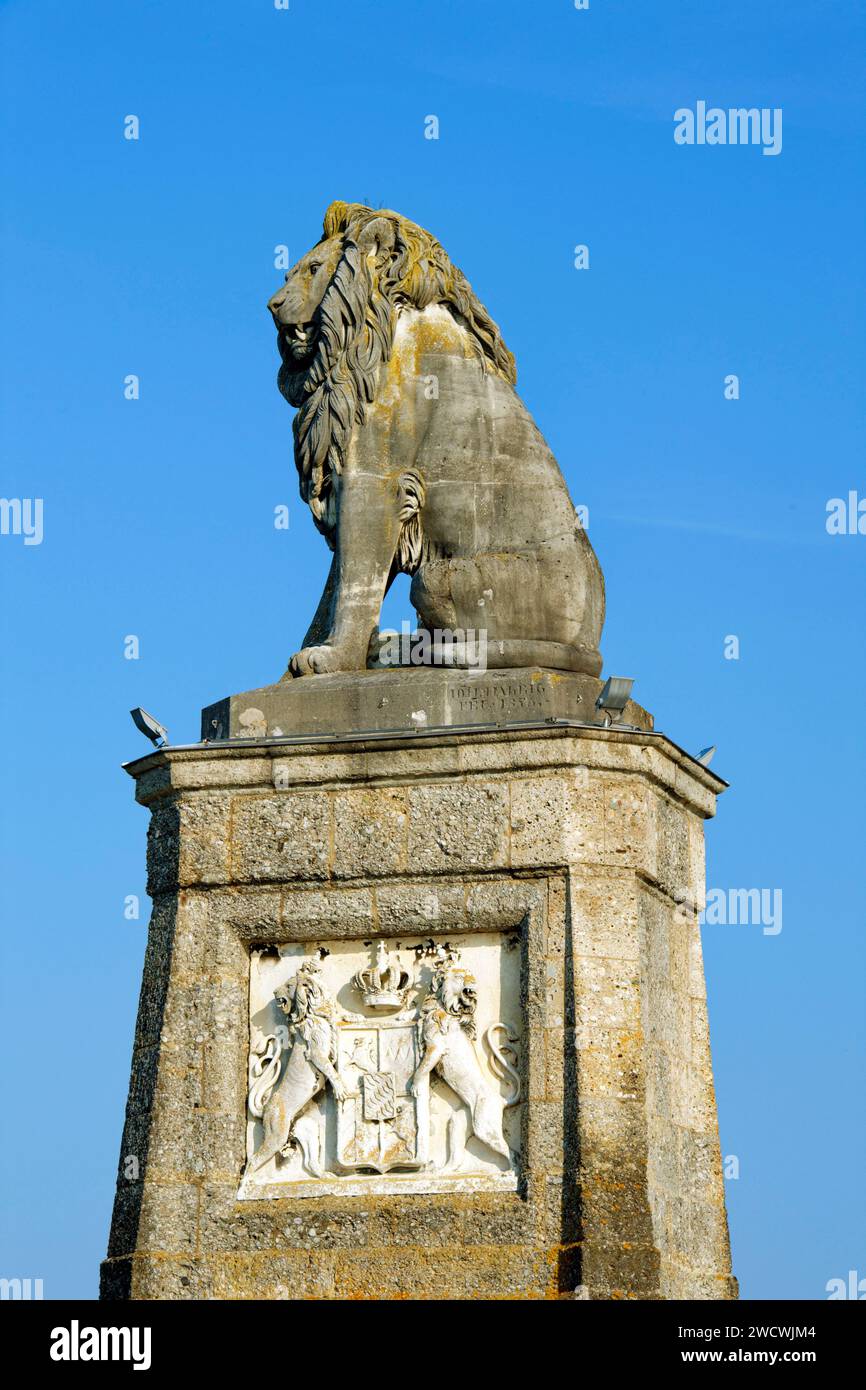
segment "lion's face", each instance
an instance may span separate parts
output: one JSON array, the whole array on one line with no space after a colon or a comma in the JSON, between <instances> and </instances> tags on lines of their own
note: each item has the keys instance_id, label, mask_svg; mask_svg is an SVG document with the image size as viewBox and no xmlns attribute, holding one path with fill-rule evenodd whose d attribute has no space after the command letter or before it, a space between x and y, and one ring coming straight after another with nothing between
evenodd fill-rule
<instances>
[{"instance_id":1,"label":"lion's face","mask_svg":"<svg viewBox=\"0 0 866 1390\"><path fill-rule=\"evenodd\" d=\"M459 1018L469 1017L474 1014L477 1002L476 983L471 973L459 968L452 968L442 977L439 989L439 997L444 1008L451 1014Z\"/></svg>"},{"instance_id":2,"label":"lion's face","mask_svg":"<svg viewBox=\"0 0 866 1390\"><path fill-rule=\"evenodd\" d=\"M295 976L274 992L277 1005L290 1021L296 1023L301 1021L309 1015L321 1011L324 1000L324 992L315 966L300 966Z\"/></svg>"},{"instance_id":3,"label":"lion's face","mask_svg":"<svg viewBox=\"0 0 866 1390\"><path fill-rule=\"evenodd\" d=\"M280 393L298 411L293 424L296 462L302 495L310 506L317 526L333 545L336 527L334 476L339 475L355 427L364 424L366 406L375 401L381 371L390 361L398 317L408 309L422 312L432 305L444 305L470 335L470 345L486 370L489 363L511 385L515 380L514 363L493 321L471 292L471 287L433 236L393 211L335 201L325 213L322 238L288 273L285 284L268 303L276 326L281 362L277 379Z\"/></svg>"},{"instance_id":4,"label":"lion's face","mask_svg":"<svg viewBox=\"0 0 866 1390\"><path fill-rule=\"evenodd\" d=\"M287 273L284 286L269 300L268 305L278 331L278 346L284 368L293 373L301 372L312 360L316 351L318 331L317 312L338 265L343 250L343 237L335 236L317 244Z\"/></svg>"},{"instance_id":5,"label":"lion's face","mask_svg":"<svg viewBox=\"0 0 866 1390\"><path fill-rule=\"evenodd\" d=\"M291 1018L296 999L297 986L295 981L289 981L281 988L274 991L275 1000L279 1008L286 1016Z\"/></svg>"}]
</instances>

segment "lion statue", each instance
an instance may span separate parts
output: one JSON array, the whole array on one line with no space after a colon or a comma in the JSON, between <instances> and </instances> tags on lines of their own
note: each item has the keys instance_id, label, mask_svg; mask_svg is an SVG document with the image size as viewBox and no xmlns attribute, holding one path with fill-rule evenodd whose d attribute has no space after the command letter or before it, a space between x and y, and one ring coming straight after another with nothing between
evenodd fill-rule
<instances>
[{"instance_id":1,"label":"lion statue","mask_svg":"<svg viewBox=\"0 0 866 1390\"><path fill-rule=\"evenodd\" d=\"M284 286L269 300L280 350L279 391L296 410L293 445L302 494L334 555L328 580L302 649L292 657L286 677L362 670L377 663L381 601L399 572L412 576L410 595L421 629L430 633L486 630L489 667L541 666L598 675L604 607L603 576L554 457L515 390L516 368L498 328L434 236L393 211L334 201L326 212L321 240L287 274Z\"/></svg>"}]
</instances>

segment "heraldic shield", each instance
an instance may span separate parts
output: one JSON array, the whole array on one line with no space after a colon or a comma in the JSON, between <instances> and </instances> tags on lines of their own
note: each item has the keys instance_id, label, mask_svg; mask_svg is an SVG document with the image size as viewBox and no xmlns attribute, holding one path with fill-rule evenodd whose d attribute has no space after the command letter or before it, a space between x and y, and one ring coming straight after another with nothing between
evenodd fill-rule
<instances>
[{"instance_id":1,"label":"heraldic shield","mask_svg":"<svg viewBox=\"0 0 866 1390\"><path fill-rule=\"evenodd\" d=\"M338 1070L345 1086L345 1097L337 1102L337 1162L343 1171L371 1170L383 1174L393 1170L413 1171L425 1168L429 1155L429 1088L420 1085L418 1095L409 1094L409 1083L422 1057L416 1020L385 1018L342 1023L337 1026L339 1058Z\"/></svg>"}]
</instances>

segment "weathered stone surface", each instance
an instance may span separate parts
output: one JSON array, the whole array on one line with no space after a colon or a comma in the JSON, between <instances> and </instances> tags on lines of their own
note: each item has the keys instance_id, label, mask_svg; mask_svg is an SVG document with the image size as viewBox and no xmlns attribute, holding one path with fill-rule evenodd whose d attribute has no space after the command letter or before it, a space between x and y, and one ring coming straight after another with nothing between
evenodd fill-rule
<instances>
[{"instance_id":1,"label":"weathered stone surface","mask_svg":"<svg viewBox=\"0 0 866 1390\"><path fill-rule=\"evenodd\" d=\"M333 871L336 877L356 877L360 874L386 877L406 870L408 857L407 832L409 815L406 790L402 788L371 790L354 788L334 797L335 850Z\"/></svg>"},{"instance_id":2,"label":"weathered stone surface","mask_svg":"<svg viewBox=\"0 0 866 1390\"><path fill-rule=\"evenodd\" d=\"M109 1256L102 1270L104 1298L570 1297L615 1298L733 1298L698 928L694 910L703 890L702 822L724 784L653 732L553 728L398 738L384 746L353 742L342 747L262 745L160 750L132 766L139 796L161 822L151 847L154 900ZM517 1190L412 1192L386 1192L237 1200L247 1152L251 962L264 950L310 960L318 948L369 955L367 943L384 939L403 961L406 945L447 942L459 949L492 933L519 969L521 1115L513 1139Z\"/></svg>"},{"instance_id":3,"label":"weathered stone surface","mask_svg":"<svg viewBox=\"0 0 866 1390\"><path fill-rule=\"evenodd\" d=\"M148 891L153 897L178 882L192 885L225 882L227 871L230 801L223 792L210 795L202 793L183 798L169 798L156 804L148 839Z\"/></svg>"},{"instance_id":4,"label":"weathered stone surface","mask_svg":"<svg viewBox=\"0 0 866 1390\"><path fill-rule=\"evenodd\" d=\"M325 737L289 743L274 739L252 747L234 741L207 748L204 758L202 744L160 749L124 766L136 782L136 800L154 808L167 794L224 788L236 792L309 790L310 785L329 791L351 785L418 783L446 778L461 779L485 772L500 776L547 771L549 776L570 776L581 793L576 805L583 808L586 831L593 830L602 805L603 781L590 773L625 774L675 797L698 821L696 835L702 835L700 819L714 815L716 797L727 784L660 733L596 727L550 725L543 727L462 732L437 730L411 737L399 734L370 741L361 735L336 743ZM603 851L600 831L587 837L595 862ZM702 886L698 867L703 863L691 852L691 872Z\"/></svg>"},{"instance_id":5,"label":"weathered stone surface","mask_svg":"<svg viewBox=\"0 0 866 1390\"><path fill-rule=\"evenodd\" d=\"M215 702L202 711L201 738L205 741L322 734L351 734L496 724L506 726L558 718L603 725L605 716L594 707L603 682L592 676L526 666L508 671L458 671L442 668L419 668L323 675L313 681L288 679ZM636 703L629 700L621 722L651 730L653 718Z\"/></svg>"},{"instance_id":6,"label":"weathered stone surface","mask_svg":"<svg viewBox=\"0 0 866 1390\"><path fill-rule=\"evenodd\" d=\"M292 792L281 796L247 796L235 798L232 808L231 843L231 882L253 881L278 882L296 879L308 881L328 877L332 863L332 808L330 799L313 793Z\"/></svg>"},{"instance_id":7,"label":"weathered stone surface","mask_svg":"<svg viewBox=\"0 0 866 1390\"><path fill-rule=\"evenodd\" d=\"M508 859L508 786L502 782L475 782L441 783L410 788L409 855L415 872L467 869L475 867L505 867Z\"/></svg>"}]
</instances>

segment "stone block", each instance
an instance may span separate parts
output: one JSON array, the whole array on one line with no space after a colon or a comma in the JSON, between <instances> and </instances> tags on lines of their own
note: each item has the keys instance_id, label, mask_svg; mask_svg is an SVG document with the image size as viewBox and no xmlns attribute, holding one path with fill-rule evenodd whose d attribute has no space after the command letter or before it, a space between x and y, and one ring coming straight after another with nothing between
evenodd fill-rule
<instances>
[{"instance_id":1,"label":"stone block","mask_svg":"<svg viewBox=\"0 0 866 1390\"><path fill-rule=\"evenodd\" d=\"M334 830L333 872L336 878L348 878L389 876L405 870L407 866L407 839L408 817L407 794L403 788L380 788L375 791L364 788L354 788L341 793L335 793L333 800Z\"/></svg>"},{"instance_id":2,"label":"stone block","mask_svg":"<svg viewBox=\"0 0 866 1390\"><path fill-rule=\"evenodd\" d=\"M292 880L321 880L330 876L332 860L332 806L330 796L309 792L277 792L266 796L245 796L235 798L232 805L231 841L231 881L239 883L261 881L280 883Z\"/></svg>"},{"instance_id":3,"label":"stone block","mask_svg":"<svg viewBox=\"0 0 866 1390\"><path fill-rule=\"evenodd\" d=\"M501 782L458 782L409 787L409 856L414 872L437 872L469 869L506 867L508 860L508 786Z\"/></svg>"}]
</instances>

